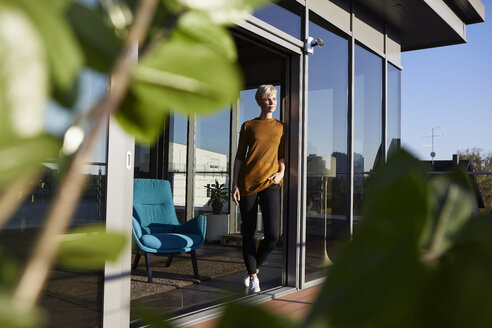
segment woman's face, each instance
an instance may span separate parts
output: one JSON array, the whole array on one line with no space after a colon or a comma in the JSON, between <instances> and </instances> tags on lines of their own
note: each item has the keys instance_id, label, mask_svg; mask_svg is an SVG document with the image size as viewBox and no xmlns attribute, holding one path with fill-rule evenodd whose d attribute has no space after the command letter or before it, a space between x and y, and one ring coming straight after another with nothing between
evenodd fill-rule
<instances>
[{"instance_id":1,"label":"woman's face","mask_svg":"<svg viewBox=\"0 0 492 328\"><path fill-rule=\"evenodd\" d=\"M274 92L270 94L266 94L262 96L258 103L261 108L262 113L266 114L268 113L272 113L275 111L277 104L277 96L276 92Z\"/></svg>"}]
</instances>

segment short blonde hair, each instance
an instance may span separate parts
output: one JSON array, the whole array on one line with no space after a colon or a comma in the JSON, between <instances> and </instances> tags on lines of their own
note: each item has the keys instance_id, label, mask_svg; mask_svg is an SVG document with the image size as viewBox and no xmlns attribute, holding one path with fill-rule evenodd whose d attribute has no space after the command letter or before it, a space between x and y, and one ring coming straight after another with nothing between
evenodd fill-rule
<instances>
[{"instance_id":1,"label":"short blonde hair","mask_svg":"<svg viewBox=\"0 0 492 328\"><path fill-rule=\"evenodd\" d=\"M270 95L275 93L276 95L277 91L274 86L270 84L265 84L267 85L260 85L257 90L255 96L257 103L259 103L264 95Z\"/></svg>"}]
</instances>

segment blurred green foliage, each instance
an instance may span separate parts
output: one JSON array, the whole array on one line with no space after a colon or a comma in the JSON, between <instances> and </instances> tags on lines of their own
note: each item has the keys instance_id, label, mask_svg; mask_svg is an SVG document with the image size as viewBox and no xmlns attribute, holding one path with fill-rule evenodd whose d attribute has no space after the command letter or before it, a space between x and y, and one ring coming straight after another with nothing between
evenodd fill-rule
<instances>
[{"instance_id":1,"label":"blurred green foliage","mask_svg":"<svg viewBox=\"0 0 492 328\"><path fill-rule=\"evenodd\" d=\"M112 232L106 230L104 225L91 225L76 228L65 234L60 237L60 242L58 254L58 264L64 267L89 270L104 269L105 261L114 262L118 259L119 255L124 248L127 242L127 238L120 233Z\"/></svg>"},{"instance_id":2,"label":"blurred green foliage","mask_svg":"<svg viewBox=\"0 0 492 328\"><path fill-rule=\"evenodd\" d=\"M308 316L293 326L306 327L490 327L490 309L492 305L492 218L485 216L474 217L475 205L475 196L468 177L460 169L446 176L430 177L419 161L404 151L400 151L391 158L388 163L369 179L362 223L356 229L352 241L347 243L327 271L326 281ZM256 319L255 311L248 306L234 305L227 308L219 327L234 327L234 321L231 317L243 318L249 315ZM249 326L264 327L279 325L286 318L270 314L262 314Z\"/></svg>"},{"instance_id":3,"label":"blurred green foliage","mask_svg":"<svg viewBox=\"0 0 492 328\"><path fill-rule=\"evenodd\" d=\"M0 197L22 187L8 188L13 182L26 181L26 191L30 180L21 178L38 174L46 167L40 163L51 162L63 173L73 157L61 155L60 151L64 140L45 131L45 109L50 101L70 110L81 96L78 82L83 69L90 69L110 76L118 60L129 54L122 53L139 5L138 0L104 1L97 3L67 0L0 0ZM161 0L151 18L152 23L145 39L136 44L135 51L139 59L130 71L130 87L116 117L121 126L136 137L136 141L152 144L161 132L170 109L186 114L208 114L233 102L241 89L242 75L237 63L236 48L227 26L268 0L219 0L215 1ZM106 261L116 260L127 242L124 235L105 231L103 226L91 226L77 229L59 237L58 265L81 270L103 269ZM28 311L12 301L11 292L19 274L14 261L2 256L0 268L0 327L40 327L44 321L42 312L36 309ZM87 109L88 115L73 118L73 125L90 127L95 114Z\"/></svg>"}]
</instances>

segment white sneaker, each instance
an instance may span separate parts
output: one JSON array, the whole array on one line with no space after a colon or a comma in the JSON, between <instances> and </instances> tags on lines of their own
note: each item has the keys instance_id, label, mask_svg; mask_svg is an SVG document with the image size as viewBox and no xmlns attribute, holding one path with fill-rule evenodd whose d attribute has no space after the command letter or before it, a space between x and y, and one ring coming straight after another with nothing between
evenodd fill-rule
<instances>
[{"instance_id":1,"label":"white sneaker","mask_svg":"<svg viewBox=\"0 0 492 328\"><path fill-rule=\"evenodd\" d=\"M246 272L243 277L243 282L245 287L249 287L250 285L250 275ZM259 273L259 269L257 269L256 271L257 275Z\"/></svg>"},{"instance_id":2,"label":"white sneaker","mask_svg":"<svg viewBox=\"0 0 492 328\"><path fill-rule=\"evenodd\" d=\"M246 272L243 277L243 282L245 287L249 287L250 285L250 274L249 276L248 272Z\"/></svg>"},{"instance_id":3,"label":"white sneaker","mask_svg":"<svg viewBox=\"0 0 492 328\"><path fill-rule=\"evenodd\" d=\"M251 294L255 293L259 293L261 291L259 283L259 279L256 277L257 278L253 277L250 278L249 289L249 293Z\"/></svg>"}]
</instances>

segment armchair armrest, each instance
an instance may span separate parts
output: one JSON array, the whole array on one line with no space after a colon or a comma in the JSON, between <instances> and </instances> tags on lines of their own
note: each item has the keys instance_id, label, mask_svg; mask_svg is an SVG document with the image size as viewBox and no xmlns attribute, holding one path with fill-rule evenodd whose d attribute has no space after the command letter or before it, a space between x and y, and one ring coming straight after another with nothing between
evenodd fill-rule
<instances>
[{"instance_id":1,"label":"armchair armrest","mask_svg":"<svg viewBox=\"0 0 492 328\"><path fill-rule=\"evenodd\" d=\"M199 215L199 216L192 219L176 227L175 233L190 234L194 234L199 235L205 238L206 230L206 217L203 215Z\"/></svg>"},{"instance_id":2,"label":"armchair armrest","mask_svg":"<svg viewBox=\"0 0 492 328\"><path fill-rule=\"evenodd\" d=\"M136 239L140 239L142 236L143 235L141 227L139 222L133 216L132 223L132 228L133 234Z\"/></svg>"}]
</instances>

